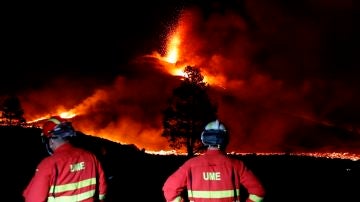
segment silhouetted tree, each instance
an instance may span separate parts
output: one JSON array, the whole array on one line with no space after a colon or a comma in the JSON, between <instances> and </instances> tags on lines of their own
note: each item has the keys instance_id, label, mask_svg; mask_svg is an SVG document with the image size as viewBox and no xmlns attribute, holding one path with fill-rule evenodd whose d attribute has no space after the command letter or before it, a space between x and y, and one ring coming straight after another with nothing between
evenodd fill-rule
<instances>
[{"instance_id":1,"label":"silhouetted tree","mask_svg":"<svg viewBox=\"0 0 360 202\"><path fill-rule=\"evenodd\" d=\"M168 107L163 112L163 126L164 128L162 136L167 138L172 148L177 149L183 148L185 145L188 156L193 156L195 152L199 151L202 147L200 135L204 127L208 122L214 120L217 115L217 108L211 101L207 92L208 84L204 82L204 78L199 69L188 65L184 70L185 75L183 80L178 87L173 90L172 98L171 96L168 101Z\"/></svg>"},{"instance_id":2,"label":"silhouetted tree","mask_svg":"<svg viewBox=\"0 0 360 202\"><path fill-rule=\"evenodd\" d=\"M23 116L24 115L24 111L22 108L19 98L16 96L8 96L4 101L1 106L2 114L1 119L2 117L2 122L7 125L13 126L14 125L21 125L27 122Z\"/></svg>"}]
</instances>

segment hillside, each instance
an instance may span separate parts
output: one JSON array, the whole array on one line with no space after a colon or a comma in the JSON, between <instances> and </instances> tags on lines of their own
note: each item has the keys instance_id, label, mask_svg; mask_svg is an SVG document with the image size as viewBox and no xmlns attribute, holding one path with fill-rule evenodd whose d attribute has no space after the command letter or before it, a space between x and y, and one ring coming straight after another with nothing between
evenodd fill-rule
<instances>
[{"instance_id":1,"label":"hillside","mask_svg":"<svg viewBox=\"0 0 360 202\"><path fill-rule=\"evenodd\" d=\"M360 162L343 159L331 159L302 156L278 155L254 155L234 156L243 160L259 177L264 183L267 193L266 202L274 202L289 201L293 202L330 201L353 201L360 197L356 195L360 187ZM109 188L108 201L116 202L131 198L131 202L144 201L164 201L161 189L163 182L175 169L185 161L187 157L170 155L166 156L147 154L132 145L122 145L108 140L86 135L79 132L74 144L94 152L102 160L109 182ZM1 150L3 180L2 196L9 196L9 201L16 202L23 201L21 194L34 172L36 166L47 154L44 146L41 142L39 129L33 128L0 127L0 134L3 138Z\"/></svg>"}]
</instances>

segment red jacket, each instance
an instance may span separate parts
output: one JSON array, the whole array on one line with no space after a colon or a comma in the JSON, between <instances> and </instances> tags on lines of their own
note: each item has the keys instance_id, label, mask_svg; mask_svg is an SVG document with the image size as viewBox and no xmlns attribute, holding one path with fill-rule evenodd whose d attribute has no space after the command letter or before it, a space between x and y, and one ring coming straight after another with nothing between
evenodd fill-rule
<instances>
[{"instance_id":1,"label":"red jacket","mask_svg":"<svg viewBox=\"0 0 360 202\"><path fill-rule=\"evenodd\" d=\"M240 185L242 184L247 190L249 194L247 201L251 201L258 202L262 201L265 194L265 191L261 183L255 175L246 167L242 161L226 156L221 150L208 150L205 154L192 158L187 161L164 182L163 189L164 196L167 202L172 201L181 201L181 195L186 188L189 201L198 202L229 202L240 201Z\"/></svg>"},{"instance_id":2,"label":"red jacket","mask_svg":"<svg viewBox=\"0 0 360 202\"><path fill-rule=\"evenodd\" d=\"M43 159L37 167L36 172L28 185L24 191L23 196L26 202L65 201L74 201L91 202L105 199L107 188L106 180L103 169L100 163L94 154L82 149L73 147L70 143L65 143L56 149L52 155Z\"/></svg>"}]
</instances>

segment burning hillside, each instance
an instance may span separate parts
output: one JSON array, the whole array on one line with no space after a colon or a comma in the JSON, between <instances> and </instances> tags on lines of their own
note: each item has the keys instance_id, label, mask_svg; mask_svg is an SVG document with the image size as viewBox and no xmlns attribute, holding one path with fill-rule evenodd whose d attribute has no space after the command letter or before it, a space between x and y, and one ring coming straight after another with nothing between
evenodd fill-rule
<instances>
[{"instance_id":1,"label":"burning hillside","mask_svg":"<svg viewBox=\"0 0 360 202\"><path fill-rule=\"evenodd\" d=\"M176 23L168 30L163 30L166 35L164 49L136 57L119 67L126 70L107 83L98 84L95 77L88 80L56 77L51 81L47 81L46 85L30 91L23 92L20 96L25 112L25 118L31 122L40 120L50 115L59 114L72 119L75 127L86 134L98 136L117 142L132 144L150 151L170 150L167 141L161 136L162 128L162 112L172 91L180 83L183 69L186 65L199 67L211 87L210 96L218 105L219 117L230 126L231 136L230 151L243 152L351 152L360 153L359 114L360 114L358 90L359 84L349 64L341 61L349 58L337 50L330 53L327 47L332 45L327 37L329 32L335 36L343 36L342 40L346 40L347 28L345 23L343 32L337 33L331 20L324 17L318 20L317 16L337 16L344 21L348 20L347 12L350 8L336 1L332 4L323 1L316 3L304 2L300 5L312 9L314 16L304 17L295 5L283 6L277 1L270 3L265 0L246 1L235 7L228 7L220 2L203 7L192 7L184 8ZM336 2L343 7L336 7Z\"/></svg>"}]
</instances>

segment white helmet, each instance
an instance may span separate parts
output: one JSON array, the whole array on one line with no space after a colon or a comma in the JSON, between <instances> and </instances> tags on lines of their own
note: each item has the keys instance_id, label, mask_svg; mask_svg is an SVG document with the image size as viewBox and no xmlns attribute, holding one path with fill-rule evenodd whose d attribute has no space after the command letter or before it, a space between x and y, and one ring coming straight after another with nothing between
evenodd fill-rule
<instances>
[{"instance_id":1,"label":"white helmet","mask_svg":"<svg viewBox=\"0 0 360 202\"><path fill-rule=\"evenodd\" d=\"M201 140L204 145L209 146L217 146L224 147L227 145L228 141L228 133L223 123L222 123L218 120L216 120L211 122L206 125L204 130L201 135Z\"/></svg>"}]
</instances>

